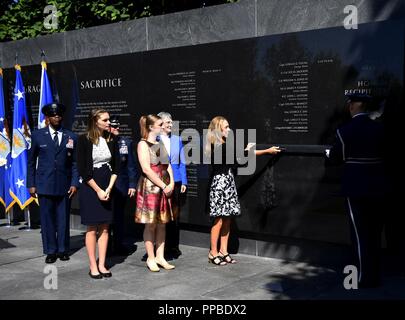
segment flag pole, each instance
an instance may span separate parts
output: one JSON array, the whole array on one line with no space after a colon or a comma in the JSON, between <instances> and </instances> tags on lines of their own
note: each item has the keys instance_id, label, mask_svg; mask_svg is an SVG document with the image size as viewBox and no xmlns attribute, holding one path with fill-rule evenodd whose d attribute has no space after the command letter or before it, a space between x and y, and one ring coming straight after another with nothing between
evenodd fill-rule
<instances>
[{"instance_id":1,"label":"flag pole","mask_svg":"<svg viewBox=\"0 0 405 320\"><path fill-rule=\"evenodd\" d=\"M13 208L11 208L7 214L6 212L7 216L7 223L6 227L9 228L12 226L11 221L13 217Z\"/></svg>"},{"instance_id":2,"label":"flag pole","mask_svg":"<svg viewBox=\"0 0 405 320\"><path fill-rule=\"evenodd\" d=\"M27 227L23 230L27 231L31 231L31 226L30 211L28 208L25 208L24 210L27 223Z\"/></svg>"}]
</instances>

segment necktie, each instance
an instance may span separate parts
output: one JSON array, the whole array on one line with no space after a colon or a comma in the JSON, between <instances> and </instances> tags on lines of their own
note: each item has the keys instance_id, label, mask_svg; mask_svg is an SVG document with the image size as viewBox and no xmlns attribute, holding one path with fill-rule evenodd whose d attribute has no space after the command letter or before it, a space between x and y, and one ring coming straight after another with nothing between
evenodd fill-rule
<instances>
[{"instance_id":1,"label":"necktie","mask_svg":"<svg viewBox=\"0 0 405 320\"><path fill-rule=\"evenodd\" d=\"M58 132L54 132L54 136L53 141L54 139L55 148L58 148L59 144L58 137Z\"/></svg>"}]
</instances>

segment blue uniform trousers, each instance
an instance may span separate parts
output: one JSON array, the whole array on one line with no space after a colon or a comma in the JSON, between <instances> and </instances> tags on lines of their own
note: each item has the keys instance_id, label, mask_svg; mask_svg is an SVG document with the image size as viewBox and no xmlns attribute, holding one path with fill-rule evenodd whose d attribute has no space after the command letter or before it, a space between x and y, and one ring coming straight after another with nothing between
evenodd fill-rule
<instances>
[{"instance_id":1,"label":"blue uniform trousers","mask_svg":"<svg viewBox=\"0 0 405 320\"><path fill-rule=\"evenodd\" d=\"M67 253L69 252L69 239L70 235L69 224L70 202L68 195L60 196L39 195L38 197L40 206L41 226L41 230L44 254Z\"/></svg>"},{"instance_id":2,"label":"blue uniform trousers","mask_svg":"<svg viewBox=\"0 0 405 320\"><path fill-rule=\"evenodd\" d=\"M383 222L381 216L385 209L385 197L347 197L347 209L350 217L352 229L352 241L355 246L358 261L359 283L367 284L378 285L380 281L380 261L381 239L383 226Z\"/></svg>"}]
</instances>

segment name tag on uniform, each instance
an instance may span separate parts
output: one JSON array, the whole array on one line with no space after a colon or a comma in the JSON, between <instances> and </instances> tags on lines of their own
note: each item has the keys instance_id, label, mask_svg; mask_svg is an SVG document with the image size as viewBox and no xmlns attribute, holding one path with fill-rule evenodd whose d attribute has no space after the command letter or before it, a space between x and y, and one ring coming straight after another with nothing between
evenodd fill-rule
<instances>
[{"instance_id":1,"label":"name tag on uniform","mask_svg":"<svg viewBox=\"0 0 405 320\"><path fill-rule=\"evenodd\" d=\"M47 146L45 143L44 145L40 145L40 148L46 148Z\"/></svg>"},{"instance_id":2,"label":"name tag on uniform","mask_svg":"<svg viewBox=\"0 0 405 320\"><path fill-rule=\"evenodd\" d=\"M121 145L119 149L120 154L123 155L127 155L128 153L128 149L127 145Z\"/></svg>"},{"instance_id":3,"label":"name tag on uniform","mask_svg":"<svg viewBox=\"0 0 405 320\"><path fill-rule=\"evenodd\" d=\"M75 148L74 147L74 143L73 139L69 138L67 145L66 143L66 148L71 149Z\"/></svg>"}]
</instances>

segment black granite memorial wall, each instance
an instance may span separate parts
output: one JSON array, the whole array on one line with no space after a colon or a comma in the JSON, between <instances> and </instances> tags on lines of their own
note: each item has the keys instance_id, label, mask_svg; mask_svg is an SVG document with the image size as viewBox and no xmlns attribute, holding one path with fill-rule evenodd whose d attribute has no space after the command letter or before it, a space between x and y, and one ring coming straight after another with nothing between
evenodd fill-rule
<instances>
[{"instance_id":1,"label":"black granite memorial wall","mask_svg":"<svg viewBox=\"0 0 405 320\"><path fill-rule=\"evenodd\" d=\"M332 142L336 128L348 119L344 106L344 94L351 90L361 90L386 99L385 114L389 115L388 124L396 127L401 104L404 68L404 29L402 20L365 24L356 30L347 30L341 27L229 41L54 63L47 65L55 99L69 106L64 125L79 133L84 131L89 110L100 106L121 117L122 133L139 141L138 119L143 114L169 111L180 124L180 132L187 128L195 129L201 134L215 115L222 115L228 118L232 129L255 129L259 147L276 144L287 148L282 156L258 158L255 174L237 178L243 213L236 221L236 226L243 237L266 240L270 235L343 244L349 242L349 228L343 205L343 199L339 197L339 168L326 167L322 151ZM189 185L186 204L180 217L185 228L196 226L206 230L210 223L206 207L209 172L207 165L188 165ZM39 99L40 66L21 67L27 100L32 117L32 124L36 125ZM6 69L5 76L9 107L13 93L14 70ZM129 224L133 223L132 215L133 203L128 207L127 218Z\"/></svg>"}]
</instances>

